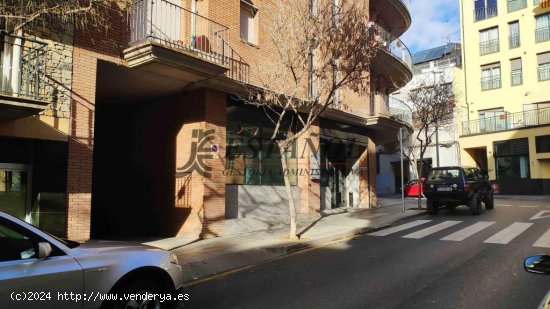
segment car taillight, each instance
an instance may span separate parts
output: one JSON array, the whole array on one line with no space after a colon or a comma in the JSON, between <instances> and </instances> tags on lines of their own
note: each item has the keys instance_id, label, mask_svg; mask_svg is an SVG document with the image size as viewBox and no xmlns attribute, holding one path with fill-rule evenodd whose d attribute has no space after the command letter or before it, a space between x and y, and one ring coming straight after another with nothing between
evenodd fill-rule
<instances>
[{"instance_id":1,"label":"car taillight","mask_svg":"<svg viewBox=\"0 0 550 309\"><path fill-rule=\"evenodd\" d=\"M470 189L470 185L468 184L464 184L464 191L469 191Z\"/></svg>"}]
</instances>

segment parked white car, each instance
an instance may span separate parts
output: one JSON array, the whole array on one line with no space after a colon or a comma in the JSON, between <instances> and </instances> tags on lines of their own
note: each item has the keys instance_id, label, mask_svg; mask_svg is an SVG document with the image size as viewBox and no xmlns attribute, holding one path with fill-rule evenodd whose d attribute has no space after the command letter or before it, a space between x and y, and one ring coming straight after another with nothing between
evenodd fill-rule
<instances>
[{"instance_id":1,"label":"parked white car","mask_svg":"<svg viewBox=\"0 0 550 309\"><path fill-rule=\"evenodd\" d=\"M168 251L142 245L112 241L93 241L82 244L67 240L63 240L44 232L29 224L0 211L0 308L61 308L65 309L76 308L167 308L188 297L179 293L183 282L183 274L176 255Z\"/></svg>"}]
</instances>

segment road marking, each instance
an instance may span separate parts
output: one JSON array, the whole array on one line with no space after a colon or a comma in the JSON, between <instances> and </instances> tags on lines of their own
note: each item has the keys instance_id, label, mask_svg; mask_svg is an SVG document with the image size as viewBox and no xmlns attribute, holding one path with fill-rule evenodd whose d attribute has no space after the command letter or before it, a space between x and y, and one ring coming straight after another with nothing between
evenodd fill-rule
<instances>
[{"instance_id":1,"label":"road marking","mask_svg":"<svg viewBox=\"0 0 550 309\"><path fill-rule=\"evenodd\" d=\"M458 231L443 238L440 240L455 241L461 241L465 239L486 228L487 228L495 223L494 221L488 222L482 221L474 224L470 226Z\"/></svg>"},{"instance_id":2,"label":"road marking","mask_svg":"<svg viewBox=\"0 0 550 309\"><path fill-rule=\"evenodd\" d=\"M435 225L407 235L403 236L403 238L408 238L419 239L437 232L453 226L462 222L463 221L445 221L445 222Z\"/></svg>"},{"instance_id":3,"label":"road marking","mask_svg":"<svg viewBox=\"0 0 550 309\"><path fill-rule=\"evenodd\" d=\"M533 245L535 247L539 247L550 248L550 229L542 235Z\"/></svg>"},{"instance_id":4,"label":"road marking","mask_svg":"<svg viewBox=\"0 0 550 309\"><path fill-rule=\"evenodd\" d=\"M404 230L418 226L433 221L431 220L417 220L412 222L411 222L383 230L369 234L367 235L374 236L386 236L390 234L396 233Z\"/></svg>"},{"instance_id":5,"label":"road marking","mask_svg":"<svg viewBox=\"0 0 550 309\"><path fill-rule=\"evenodd\" d=\"M519 206L517 207L524 208L537 208L541 206L527 205L523 205L525 206Z\"/></svg>"},{"instance_id":6,"label":"road marking","mask_svg":"<svg viewBox=\"0 0 550 309\"><path fill-rule=\"evenodd\" d=\"M513 207L514 205L500 204L495 206L499 207Z\"/></svg>"},{"instance_id":7,"label":"road marking","mask_svg":"<svg viewBox=\"0 0 550 309\"><path fill-rule=\"evenodd\" d=\"M534 223L529 223L515 222L506 228L497 233L488 239L484 241L485 243L504 244L508 244L512 240L518 236L530 227Z\"/></svg>"},{"instance_id":8,"label":"road marking","mask_svg":"<svg viewBox=\"0 0 550 309\"><path fill-rule=\"evenodd\" d=\"M550 211L546 210L542 210L529 219L530 220L534 220L539 219L546 218L550 217Z\"/></svg>"}]
</instances>

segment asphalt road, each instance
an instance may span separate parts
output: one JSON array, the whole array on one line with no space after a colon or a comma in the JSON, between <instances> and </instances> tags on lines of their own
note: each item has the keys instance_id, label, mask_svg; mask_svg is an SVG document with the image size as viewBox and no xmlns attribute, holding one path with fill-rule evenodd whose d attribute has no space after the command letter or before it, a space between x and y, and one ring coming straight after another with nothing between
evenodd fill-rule
<instances>
[{"instance_id":1,"label":"asphalt road","mask_svg":"<svg viewBox=\"0 0 550 309\"><path fill-rule=\"evenodd\" d=\"M550 288L550 276L528 274L523 269L523 258L536 254L550 254L550 248L532 246L536 243L550 246L550 204L542 202L515 200L497 200L495 209L482 212L480 216L471 216L466 207L460 207L453 211L444 210L437 216L424 215L397 222L394 227L409 223L416 226L398 231L388 229L339 243L293 255L225 276L185 288L184 293L190 294L190 300L182 304L184 308L461 308L522 308L536 308ZM530 219L537 214L549 216L538 219Z\"/></svg>"}]
</instances>

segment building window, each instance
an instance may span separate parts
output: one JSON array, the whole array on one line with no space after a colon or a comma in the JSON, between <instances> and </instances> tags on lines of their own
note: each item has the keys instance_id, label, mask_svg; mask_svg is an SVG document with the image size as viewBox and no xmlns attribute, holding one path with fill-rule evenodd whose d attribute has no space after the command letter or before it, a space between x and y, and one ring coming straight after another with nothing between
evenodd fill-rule
<instances>
[{"instance_id":1,"label":"building window","mask_svg":"<svg viewBox=\"0 0 550 309\"><path fill-rule=\"evenodd\" d=\"M550 135L545 135L543 136L536 136L536 152L539 153L546 153L550 152Z\"/></svg>"},{"instance_id":2,"label":"building window","mask_svg":"<svg viewBox=\"0 0 550 309\"><path fill-rule=\"evenodd\" d=\"M499 40L498 27L480 31L480 55L483 55L498 52L499 50Z\"/></svg>"},{"instance_id":3,"label":"building window","mask_svg":"<svg viewBox=\"0 0 550 309\"><path fill-rule=\"evenodd\" d=\"M257 35L257 9L250 0L241 0L240 13L240 33L241 39L247 42L254 44L258 44Z\"/></svg>"},{"instance_id":4,"label":"building window","mask_svg":"<svg viewBox=\"0 0 550 309\"><path fill-rule=\"evenodd\" d=\"M496 89L501 87L501 71L500 62L495 64L487 65L481 67L482 71L481 78L481 89L484 90Z\"/></svg>"},{"instance_id":5,"label":"building window","mask_svg":"<svg viewBox=\"0 0 550 309\"><path fill-rule=\"evenodd\" d=\"M521 58L511 59L511 85L513 86L522 85L523 81L522 74L522 62Z\"/></svg>"},{"instance_id":6,"label":"building window","mask_svg":"<svg viewBox=\"0 0 550 309\"><path fill-rule=\"evenodd\" d=\"M521 9L526 8L527 4L527 0L508 0L507 3L508 12L511 12L516 11Z\"/></svg>"},{"instance_id":7,"label":"building window","mask_svg":"<svg viewBox=\"0 0 550 309\"><path fill-rule=\"evenodd\" d=\"M520 45L520 38L519 23L520 22L516 21L515 22L509 23L509 47L510 49L519 47Z\"/></svg>"},{"instance_id":8,"label":"building window","mask_svg":"<svg viewBox=\"0 0 550 309\"><path fill-rule=\"evenodd\" d=\"M529 147L527 138L523 138L521 139L515 139L504 141L500 141L494 142L494 148L493 150L495 159L496 175L497 179L524 179L530 177L529 160Z\"/></svg>"},{"instance_id":9,"label":"building window","mask_svg":"<svg viewBox=\"0 0 550 309\"><path fill-rule=\"evenodd\" d=\"M539 81L543 81L550 80L550 52L546 52L546 53L539 54L537 55L538 67L538 79Z\"/></svg>"},{"instance_id":10,"label":"building window","mask_svg":"<svg viewBox=\"0 0 550 309\"><path fill-rule=\"evenodd\" d=\"M496 16L498 15L497 4L497 0L475 0L474 2L475 6L474 15L474 20L477 21Z\"/></svg>"},{"instance_id":11,"label":"building window","mask_svg":"<svg viewBox=\"0 0 550 309\"><path fill-rule=\"evenodd\" d=\"M539 16L536 16L536 26L535 33L536 41L537 43L550 40L550 12Z\"/></svg>"}]
</instances>

